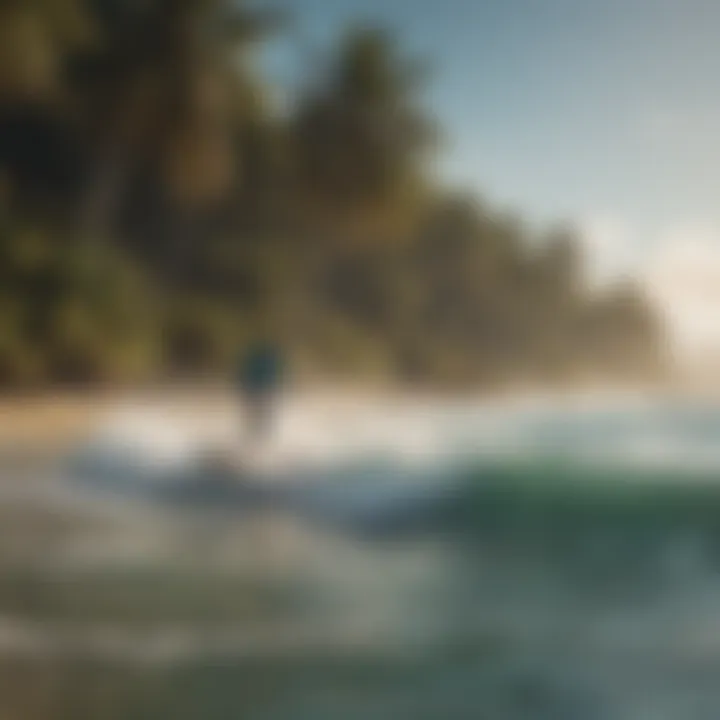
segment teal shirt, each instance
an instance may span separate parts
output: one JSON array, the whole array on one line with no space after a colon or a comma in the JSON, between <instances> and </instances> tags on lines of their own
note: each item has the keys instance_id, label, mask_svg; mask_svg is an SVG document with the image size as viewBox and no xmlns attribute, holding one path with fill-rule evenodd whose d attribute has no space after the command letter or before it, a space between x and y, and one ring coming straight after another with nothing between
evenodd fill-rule
<instances>
[{"instance_id":1,"label":"teal shirt","mask_svg":"<svg viewBox=\"0 0 720 720\"><path fill-rule=\"evenodd\" d=\"M283 372L282 359L279 351L271 345L262 345L253 348L242 360L239 372L238 383L244 392L249 393L268 392L277 388L281 384Z\"/></svg>"}]
</instances>

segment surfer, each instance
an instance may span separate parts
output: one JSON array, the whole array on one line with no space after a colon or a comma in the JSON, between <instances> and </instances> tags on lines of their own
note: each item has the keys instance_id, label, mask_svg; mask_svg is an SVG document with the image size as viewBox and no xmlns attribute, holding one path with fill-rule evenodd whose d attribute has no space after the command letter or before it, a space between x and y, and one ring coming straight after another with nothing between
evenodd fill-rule
<instances>
[{"instance_id":1,"label":"surfer","mask_svg":"<svg viewBox=\"0 0 720 720\"><path fill-rule=\"evenodd\" d=\"M269 340L262 340L252 346L241 359L236 380L243 402L247 433L250 443L256 446L269 438L273 430L276 402L276 398L281 386L284 368L282 354L278 346Z\"/></svg>"}]
</instances>

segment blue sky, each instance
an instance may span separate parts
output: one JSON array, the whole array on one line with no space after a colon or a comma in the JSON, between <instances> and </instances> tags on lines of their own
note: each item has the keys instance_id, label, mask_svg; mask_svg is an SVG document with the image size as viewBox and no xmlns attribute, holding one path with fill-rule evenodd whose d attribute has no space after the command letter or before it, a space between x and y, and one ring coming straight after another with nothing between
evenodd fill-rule
<instances>
[{"instance_id":1,"label":"blue sky","mask_svg":"<svg viewBox=\"0 0 720 720\"><path fill-rule=\"evenodd\" d=\"M534 223L570 220L587 230L602 263L643 262L667 244L680 242L686 232L720 245L720 2L714 0L341 0L291 0L300 44L321 44L352 20L375 21L395 29L406 48L429 58L436 69L426 98L427 108L439 118L449 139L438 170L446 177L504 205L519 209ZM268 67L280 76L296 61L295 49L286 44L268 57Z\"/></svg>"},{"instance_id":2,"label":"blue sky","mask_svg":"<svg viewBox=\"0 0 720 720\"><path fill-rule=\"evenodd\" d=\"M370 19L397 29L405 46L430 58L436 68L426 105L442 120L449 136L442 167L446 174L463 181L497 200L514 204L537 218L604 216L622 217L648 231L658 226L716 217L716 196L720 195L720 142L714 139L720 127L720 4L712 0L366 0L293 0L292 5L298 24L297 34L306 44L321 43L354 19ZM291 61L288 54L277 63Z\"/></svg>"}]
</instances>

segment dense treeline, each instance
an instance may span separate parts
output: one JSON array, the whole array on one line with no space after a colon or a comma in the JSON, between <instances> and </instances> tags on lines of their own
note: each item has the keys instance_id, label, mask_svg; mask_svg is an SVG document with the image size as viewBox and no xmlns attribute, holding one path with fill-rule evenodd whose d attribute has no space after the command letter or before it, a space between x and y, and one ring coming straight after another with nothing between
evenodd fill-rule
<instances>
[{"instance_id":1,"label":"dense treeline","mask_svg":"<svg viewBox=\"0 0 720 720\"><path fill-rule=\"evenodd\" d=\"M423 65L405 57L391 35L366 27L345 33L280 107L256 65L256 49L268 36L284 32L293 19L228 0L1 0L0 5L0 381L7 385L78 381L120 381L222 370L245 340L261 329L279 336L297 357L299 368L424 382L493 383L523 379L644 374L661 368L662 337L658 323L635 288L628 286L594 296L585 287L573 233L561 229L537 238L516 219L438 184L431 171L441 134L418 100L426 75Z\"/></svg>"}]
</instances>

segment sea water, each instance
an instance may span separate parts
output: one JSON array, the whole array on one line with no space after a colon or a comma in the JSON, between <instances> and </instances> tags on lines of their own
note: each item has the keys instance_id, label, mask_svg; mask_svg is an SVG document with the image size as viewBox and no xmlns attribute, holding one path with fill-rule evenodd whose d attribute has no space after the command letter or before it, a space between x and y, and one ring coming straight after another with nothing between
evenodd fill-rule
<instances>
[{"instance_id":1,"label":"sea water","mask_svg":"<svg viewBox=\"0 0 720 720\"><path fill-rule=\"evenodd\" d=\"M688 720L720 716L720 405L645 396L600 396L478 401L288 405L263 481L294 484L293 499L312 492L313 502L257 507L229 501L179 507L154 490L180 482L209 437L220 438L220 425L196 415L186 422L157 408L127 409L112 416L86 443L41 468L5 469L26 479L2 496L13 521L4 523L0 601L0 653L5 667L61 657L64 675L98 718L104 710L87 688L89 661L114 693L114 717L261 718L667 718Z\"/></svg>"}]
</instances>

